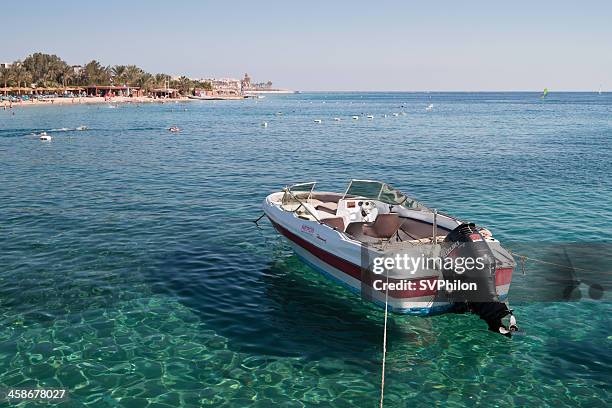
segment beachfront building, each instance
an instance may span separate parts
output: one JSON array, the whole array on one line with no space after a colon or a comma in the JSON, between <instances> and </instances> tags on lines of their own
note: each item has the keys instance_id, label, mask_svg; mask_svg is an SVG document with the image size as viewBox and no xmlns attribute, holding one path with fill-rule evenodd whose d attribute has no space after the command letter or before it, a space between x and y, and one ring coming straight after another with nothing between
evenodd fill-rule
<instances>
[{"instance_id":1,"label":"beachfront building","mask_svg":"<svg viewBox=\"0 0 612 408\"><path fill-rule=\"evenodd\" d=\"M83 72L83 66L81 65L72 65L71 67L73 71L73 74L77 77L79 77Z\"/></svg>"},{"instance_id":2,"label":"beachfront building","mask_svg":"<svg viewBox=\"0 0 612 408\"><path fill-rule=\"evenodd\" d=\"M246 74L245 72L244 78L241 81L241 87L243 93L251 88L251 79L247 72Z\"/></svg>"},{"instance_id":3,"label":"beachfront building","mask_svg":"<svg viewBox=\"0 0 612 408\"><path fill-rule=\"evenodd\" d=\"M211 96L241 96L242 92L241 81L236 79L228 78L223 78L221 79L202 79L201 82L207 82L211 84L212 90L210 91L206 91L206 95Z\"/></svg>"},{"instance_id":4,"label":"beachfront building","mask_svg":"<svg viewBox=\"0 0 612 408\"><path fill-rule=\"evenodd\" d=\"M133 97L143 96L142 90L138 87L107 85L90 85L84 87L87 95L92 96L112 97L117 96L121 96L126 97L135 96Z\"/></svg>"},{"instance_id":5,"label":"beachfront building","mask_svg":"<svg viewBox=\"0 0 612 408\"><path fill-rule=\"evenodd\" d=\"M157 88L152 90L151 92L154 98L179 98L180 94L178 89L169 88L165 87L166 88Z\"/></svg>"},{"instance_id":6,"label":"beachfront building","mask_svg":"<svg viewBox=\"0 0 612 408\"><path fill-rule=\"evenodd\" d=\"M32 94L32 88L24 87L2 87L0 90L5 96L13 96L28 95Z\"/></svg>"},{"instance_id":7,"label":"beachfront building","mask_svg":"<svg viewBox=\"0 0 612 408\"><path fill-rule=\"evenodd\" d=\"M22 96L26 95L39 96L48 96L81 95L85 90L85 88L76 86L58 87L37 87L34 86L30 87L12 87L0 88L0 92L6 95L13 96Z\"/></svg>"},{"instance_id":8,"label":"beachfront building","mask_svg":"<svg viewBox=\"0 0 612 408\"><path fill-rule=\"evenodd\" d=\"M82 94L85 90L85 88L76 86L69 86L65 87L35 87L31 88L31 94L36 95L78 95Z\"/></svg>"},{"instance_id":9,"label":"beachfront building","mask_svg":"<svg viewBox=\"0 0 612 408\"><path fill-rule=\"evenodd\" d=\"M246 96L253 95L259 93L292 93L294 92L289 90L283 89L273 88L273 83L270 81L265 82L253 83L251 77L246 72L244 77L241 81L241 88L242 94Z\"/></svg>"},{"instance_id":10,"label":"beachfront building","mask_svg":"<svg viewBox=\"0 0 612 408\"><path fill-rule=\"evenodd\" d=\"M6 69L11 68L9 67L13 64L9 63L0 63L0 69Z\"/></svg>"},{"instance_id":11,"label":"beachfront building","mask_svg":"<svg viewBox=\"0 0 612 408\"><path fill-rule=\"evenodd\" d=\"M273 83L270 81L258 83L252 83L250 76L246 72L244 77L241 81L242 92L255 91L261 91L272 90Z\"/></svg>"}]
</instances>

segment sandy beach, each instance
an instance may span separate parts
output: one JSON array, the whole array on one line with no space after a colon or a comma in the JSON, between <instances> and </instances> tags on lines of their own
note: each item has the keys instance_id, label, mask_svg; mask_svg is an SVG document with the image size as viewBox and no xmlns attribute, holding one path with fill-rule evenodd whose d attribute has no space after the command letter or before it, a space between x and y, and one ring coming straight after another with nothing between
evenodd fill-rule
<instances>
[{"instance_id":1,"label":"sandy beach","mask_svg":"<svg viewBox=\"0 0 612 408\"><path fill-rule=\"evenodd\" d=\"M98 97L79 97L69 98L61 97L42 99L31 99L27 101L19 101L15 102L3 101L0 104L0 108L4 109L8 109L12 107L43 106L69 105L84 104L101 104L105 103L109 104L122 103L166 103L190 101L190 99L186 97L167 99L162 98L140 97L124 97L119 96L110 98Z\"/></svg>"}]
</instances>

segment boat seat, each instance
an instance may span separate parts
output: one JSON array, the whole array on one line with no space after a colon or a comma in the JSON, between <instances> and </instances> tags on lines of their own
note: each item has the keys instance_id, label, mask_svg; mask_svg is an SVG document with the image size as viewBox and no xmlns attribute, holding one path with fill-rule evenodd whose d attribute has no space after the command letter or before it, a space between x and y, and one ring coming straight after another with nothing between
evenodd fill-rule
<instances>
[{"instance_id":1,"label":"boat seat","mask_svg":"<svg viewBox=\"0 0 612 408\"><path fill-rule=\"evenodd\" d=\"M307 203L303 203L302 205L298 205L297 209L295 210L297 215L301 218L305 219L314 220L313 214L315 217L318 213L317 211L311 204Z\"/></svg>"},{"instance_id":2,"label":"boat seat","mask_svg":"<svg viewBox=\"0 0 612 408\"><path fill-rule=\"evenodd\" d=\"M336 211L338 208L338 203L332 202L323 202L319 205L325 207L331 210Z\"/></svg>"},{"instance_id":3,"label":"boat seat","mask_svg":"<svg viewBox=\"0 0 612 408\"><path fill-rule=\"evenodd\" d=\"M401 233L402 239L404 239L403 234L407 235L409 240L428 238L431 238L433 233L433 228L432 224L424 221L408 218L402 218L403 222L401 226ZM436 236L446 235L451 231L447 229L438 225L436 231Z\"/></svg>"},{"instance_id":4,"label":"boat seat","mask_svg":"<svg viewBox=\"0 0 612 408\"><path fill-rule=\"evenodd\" d=\"M337 204L339 200L343 197L343 194L331 193L319 193L315 192L312 194L312 198L316 199L322 202L329 203L335 203Z\"/></svg>"},{"instance_id":5,"label":"boat seat","mask_svg":"<svg viewBox=\"0 0 612 408\"><path fill-rule=\"evenodd\" d=\"M346 228L346 233L354 238L359 241L365 243L376 243L380 241L380 239L365 235L363 232L364 226L367 224L364 222L351 222Z\"/></svg>"},{"instance_id":6,"label":"boat seat","mask_svg":"<svg viewBox=\"0 0 612 408\"><path fill-rule=\"evenodd\" d=\"M331 227L334 229L341 231L344 231L345 226L344 225L344 221L342 217L335 217L333 218L326 218L321 220L321 224L322 223Z\"/></svg>"},{"instance_id":7,"label":"boat seat","mask_svg":"<svg viewBox=\"0 0 612 408\"><path fill-rule=\"evenodd\" d=\"M379 214L374 222L370 224L365 224L363 227L363 233L368 236L379 238L387 239L392 237L399 229L402 224L402 221L398 215L394 213L387 214Z\"/></svg>"},{"instance_id":8,"label":"boat seat","mask_svg":"<svg viewBox=\"0 0 612 408\"><path fill-rule=\"evenodd\" d=\"M321 211L326 212L330 214L336 215L337 210L337 206L338 207L336 203L322 203L314 207L319 211Z\"/></svg>"}]
</instances>

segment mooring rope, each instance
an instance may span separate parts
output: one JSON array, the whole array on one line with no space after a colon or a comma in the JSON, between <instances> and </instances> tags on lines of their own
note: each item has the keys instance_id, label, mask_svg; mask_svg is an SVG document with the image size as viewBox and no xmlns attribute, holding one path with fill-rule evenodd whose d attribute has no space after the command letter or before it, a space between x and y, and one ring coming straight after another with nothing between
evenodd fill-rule
<instances>
[{"instance_id":1,"label":"mooring rope","mask_svg":"<svg viewBox=\"0 0 612 408\"><path fill-rule=\"evenodd\" d=\"M389 277L387 272L386 282L385 301L384 328L383 337L383 349L382 364L381 381L380 404L380 408L383 408L384 400L385 372L387 345L387 333L388 311L388 291ZM596 272L592 270L555 263L531 257L518 253L514 253L511 251L511 256L520 258L523 274L525 274L525 263L527 260L542 264L546 264L569 269L587 272Z\"/></svg>"},{"instance_id":2,"label":"mooring rope","mask_svg":"<svg viewBox=\"0 0 612 408\"><path fill-rule=\"evenodd\" d=\"M565 268L569 270L596 273L603 273L600 271L596 271L588 269L576 267L575 266L567 265L560 264L543 260L516 253L510 251L510 254L514 257L520 257L523 274L525 274L525 261L527 260L542 264L546 264L558 267Z\"/></svg>"},{"instance_id":3,"label":"mooring rope","mask_svg":"<svg viewBox=\"0 0 612 408\"><path fill-rule=\"evenodd\" d=\"M383 408L384 396L385 373L386 355L387 332L388 310L388 302L389 280L389 274L387 270L386 284L385 301L384 328L383 337L383 353L382 362L381 385L380 408Z\"/></svg>"}]
</instances>

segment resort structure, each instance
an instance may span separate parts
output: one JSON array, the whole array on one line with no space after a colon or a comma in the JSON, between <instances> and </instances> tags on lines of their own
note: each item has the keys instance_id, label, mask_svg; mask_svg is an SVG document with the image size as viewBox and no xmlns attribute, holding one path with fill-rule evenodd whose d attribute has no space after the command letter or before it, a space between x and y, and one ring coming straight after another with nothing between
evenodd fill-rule
<instances>
[{"instance_id":1,"label":"resort structure","mask_svg":"<svg viewBox=\"0 0 612 408\"><path fill-rule=\"evenodd\" d=\"M293 93L295 92L290 90L284 89L274 88L272 87L273 83L270 81L258 83L252 83L251 78L246 72L244 77L241 81L241 88L243 95L247 96L252 95L263 93L277 93L282 94L289 93Z\"/></svg>"},{"instance_id":2,"label":"resort structure","mask_svg":"<svg viewBox=\"0 0 612 408\"><path fill-rule=\"evenodd\" d=\"M200 82L208 83L212 86L210 90L196 90L195 96L226 96L237 97L243 95L240 80L231 78L223 78L219 79L211 78L206 79L201 79ZM200 94L204 91L204 95Z\"/></svg>"},{"instance_id":3,"label":"resort structure","mask_svg":"<svg viewBox=\"0 0 612 408\"><path fill-rule=\"evenodd\" d=\"M165 74L151 74L135 65L124 65L104 66L100 62L93 60L83 65L70 65L56 55L40 53L34 53L22 60L0 63L0 99L4 102L51 102L64 103L63 99L79 98L78 102L96 102L92 99L98 98L106 101L112 98L116 98L134 101L134 98L149 99L185 98L202 99L241 99L254 96L258 93L291 93L292 91L272 88L272 81L253 83L247 73L243 79L227 78L211 78L195 79L184 76L172 76ZM80 98L87 97L86 101Z\"/></svg>"}]
</instances>

